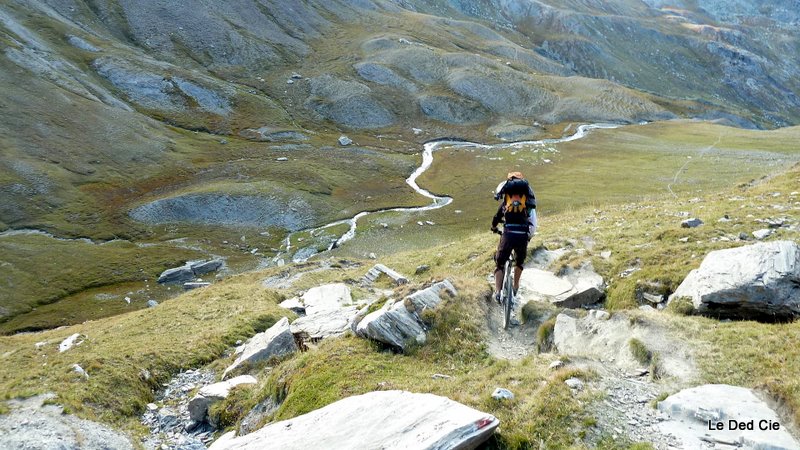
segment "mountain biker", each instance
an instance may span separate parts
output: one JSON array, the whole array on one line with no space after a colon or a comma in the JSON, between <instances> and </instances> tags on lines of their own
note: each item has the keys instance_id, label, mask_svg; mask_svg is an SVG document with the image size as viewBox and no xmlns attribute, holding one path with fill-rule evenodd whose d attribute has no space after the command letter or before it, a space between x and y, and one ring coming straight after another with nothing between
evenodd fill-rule
<instances>
[{"instance_id":1,"label":"mountain biker","mask_svg":"<svg viewBox=\"0 0 800 450\"><path fill-rule=\"evenodd\" d=\"M498 232L498 223L504 223L504 229L495 256L496 267L495 274L495 300L500 302L501 291L505 264L509 258L513 249L516 254L516 265L514 275L513 288L515 296L518 290L524 262L526 257L528 243L533 236L537 225L536 206L535 196L528 182L520 172L510 172L507 176L507 180L499 185L494 198L502 201L492 221L491 231Z\"/></svg>"}]
</instances>

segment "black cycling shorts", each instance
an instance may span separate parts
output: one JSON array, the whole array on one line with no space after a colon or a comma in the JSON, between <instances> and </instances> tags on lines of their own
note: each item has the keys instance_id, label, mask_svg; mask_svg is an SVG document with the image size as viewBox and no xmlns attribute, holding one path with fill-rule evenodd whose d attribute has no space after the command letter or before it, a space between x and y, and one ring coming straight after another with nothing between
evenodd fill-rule
<instances>
[{"instance_id":1,"label":"black cycling shorts","mask_svg":"<svg viewBox=\"0 0 800 450\"><path fill-rule=\"evenodd\" d=\"M496 270L504 270L505 264L510 257L512 249L516 254L515 266L522 268L526 257L528 241L527 234L521 233L512 233L504 232L501 237L495 257L496 266Z\"/></svg>"}]
</instances>

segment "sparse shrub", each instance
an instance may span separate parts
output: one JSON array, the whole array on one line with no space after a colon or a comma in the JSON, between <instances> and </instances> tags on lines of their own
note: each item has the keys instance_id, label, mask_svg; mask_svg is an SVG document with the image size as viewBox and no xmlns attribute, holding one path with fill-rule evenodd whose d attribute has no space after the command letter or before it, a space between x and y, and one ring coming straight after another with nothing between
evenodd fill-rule
<instances>
[{"instance_id":1,"label":"sparse shrub","mask_svg":"<svg viewBox=\"0 0 800 450\"><path fill-rule=\"evenodd\" d=\"M692 300L688 297L679 297L671 300L667 306L666 310L674 314L687 316L688 315L692 315L694 311L694 306Z\"/></svg>"},{"instance_id":2,"label":"sparse shrub","mask_svg":"<svg viewBox=\"0 0 800 450\"><path fill-rule=\"evenodd\" d=\"M635 359L643 365L649 365L653 357L652 352L646 347L644 343L634 337L629 340L629 347L631 352Z\"/></svg>"},{"instance_id":3,"label":"sparse shrub","mask_svg":"<svg viewBox=\"0 0 800 450\"><path fill-rule=\"evenodd\" d=\"M536 341L538 352L548 352L552 350L553 344L553 334L556 320L555 318L551 318L541 324L538 328L536 334Z\"/></svg>"},{"instance_id":4,"label":"sparse shrub","mask_svg":"<svg viewBox=\"0 0 800 450\"><path fill-rule=\"evenodd\" d=\"M256 403L254 395L255 391L252 387L246 386L239 386L234 388L227 398L222 401L212 404L208 411L209 423L214 424L217 428L222 429L230 427L234 425L239 421L254 407Z\"/></svg>"}]
</instances>

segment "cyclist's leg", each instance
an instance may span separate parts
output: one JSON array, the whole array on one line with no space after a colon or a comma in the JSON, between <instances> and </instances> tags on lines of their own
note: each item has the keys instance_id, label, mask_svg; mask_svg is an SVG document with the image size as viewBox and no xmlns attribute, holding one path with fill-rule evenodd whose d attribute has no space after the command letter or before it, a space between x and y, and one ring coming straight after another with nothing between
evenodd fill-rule
<instances>
[{"instance_id":1,"label":"cyclist's leg","mask_svg":"<svg viewBox=\"0 0 800 450\"><path fill-rule=\"evenodd\" d=\"M524 263L526 258L527 252L527 246L528 242L526 237L522 237L522 238L515 242L513 247L516 255L515 262L514 279L513 286L515 295L519 288L519 285Z\"/></svg>"}]
</instances>

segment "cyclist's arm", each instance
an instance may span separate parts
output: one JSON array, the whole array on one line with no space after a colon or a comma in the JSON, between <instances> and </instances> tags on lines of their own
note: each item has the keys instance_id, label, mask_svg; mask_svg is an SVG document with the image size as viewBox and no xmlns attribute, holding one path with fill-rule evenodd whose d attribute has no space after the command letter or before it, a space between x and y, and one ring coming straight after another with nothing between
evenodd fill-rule
<instances>
[{"instance_id":1,"label":"cyclist's arm","mask_svg":"<svg viewBox=\"0 0 800 450\"><path fill-rule=\"evenodd\" d=\"M492 230L496 229L498 224L502 222L503 216L503 209L504 205L502 203L498 208L497 212L493 218L492 221Z\"/></svg>"},{"instance_id":2,"label":"cyclist's arm","mask_svg":"<svg viewBox=\"0 0 800 450\"><path fill-rule=\"evenodd\" d=\"M536 230L538 223L536 211L534 208L530 213L528 217L528 239L530 240L533 236Z\"/></svg>"}]
</instances>

